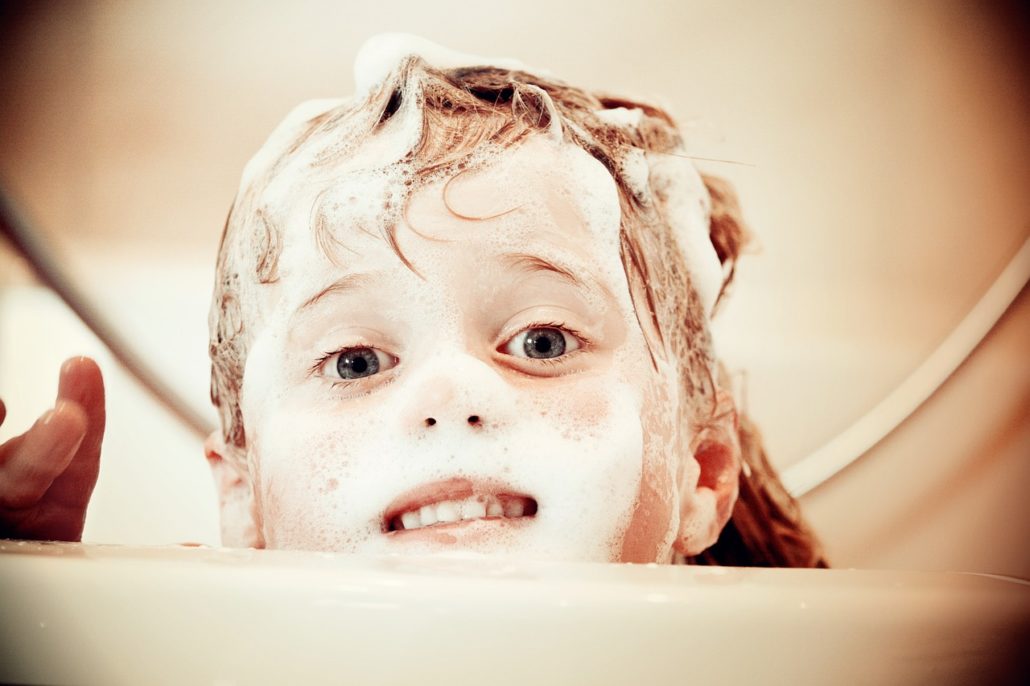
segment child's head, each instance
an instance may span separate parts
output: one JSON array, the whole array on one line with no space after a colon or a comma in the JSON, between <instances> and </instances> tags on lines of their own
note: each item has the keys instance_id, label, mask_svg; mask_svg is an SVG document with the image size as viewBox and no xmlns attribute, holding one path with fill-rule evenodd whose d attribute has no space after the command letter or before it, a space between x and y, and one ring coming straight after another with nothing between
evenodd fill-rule
<instances>
[{"instance_id":1,"label":"child's head","mask_svg":"<svg viewBox=\"0 0 1030 686\"><path fill-rule=\"evenodd\" d=\"M719 379L706 324L738 251L743 234L718 186L707 187L685 156L678 131L661 109L624 100L599 97L518 68L485 67L393 37L370 42L358 60L359 93L353 100L312 102L293 111L247 168L223 235L211 318L212 394L224 427L207 445L221 495L226 543L343 551L392 552L461 549L563 559L669 561L674 553L695 556L713 544L733 511L741 465L736 412Z\"/></svg>"}]
</instances>

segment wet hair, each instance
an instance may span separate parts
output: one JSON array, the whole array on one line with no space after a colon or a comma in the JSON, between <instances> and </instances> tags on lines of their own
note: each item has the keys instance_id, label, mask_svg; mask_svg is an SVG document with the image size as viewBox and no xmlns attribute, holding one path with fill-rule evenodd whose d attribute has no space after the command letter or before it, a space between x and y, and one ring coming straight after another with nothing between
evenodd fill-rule
<instances>
[{"instance_id":1,"label":"wet hair","mask_svg":"<svg viewBox=\"0 0 1030 686\"><path fill-rule=\"evenodd\" d=\"M210 320L211 398L220 413L225 443L244 451L246 440L239 399L249 339L251 304L239 302L241 278L268 284L278 280L278 260L284 244L274 211L262 204L262 195L286 166L301 160L315 173L328 169L386 128L394 118L415 117L419 123L406 149L393 164L400 173L401 195L384 196L376 227L358 226L365 231L377 229L407 267L414 268L400 250L393 232L412 192L425 185L473 169L487 158L483 152L511 149L531 135L545 135L582 148L605 167L616 183L621 207L620 254L638 319L653 359L671 357L685 398L678 420L698 429L714 419L719 408L718 373L703 307L685 257L666 216L668 197L677 187L663 182L653 170L644 185L632 176L632 161L641 156L683 157L683 140L672 118L660 108L638 101L592 93L530 73L487 67L438 70L414 56L405 59L381 85L358 100L344 101L309 118L292 131L260 176L244 186L229 212L220 246ZM730 520L716 544L687 563L784 566L826 566L818 545L766 458L756 430L744 416L738 422L743 461L739 497ZM734 193L725 181L702 176L709 203L710 237L724 271L721 298L734 275L736 262L747 236ZM333 260L340 247L316 199L311 215L316 244ZM604 116L614 110L635 113L633 118Z\"/></svg>"}]
</instances>

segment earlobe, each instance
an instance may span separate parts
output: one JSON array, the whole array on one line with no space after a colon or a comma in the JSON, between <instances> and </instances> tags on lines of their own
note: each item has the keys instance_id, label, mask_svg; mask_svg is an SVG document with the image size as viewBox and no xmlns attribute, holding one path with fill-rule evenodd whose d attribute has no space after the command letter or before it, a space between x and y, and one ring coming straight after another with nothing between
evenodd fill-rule
<instances>
[{"instance_id":1,"label":"earlobe","mask_svg":"<svg viewBox=\"0 0 1030 686\"><path fill-rule=\"evenodd\" d=\"M228 547L264 548L265 544L258 521L253 490L249 476L241 471L238 466L240 461L228 458L231 448L227 447L219 431L216 430L209 435L204 444L204 452L212 472L219 500L222 543Z\"/></svg>"},{"instance_id":2,"label":"earlobe","mask_svg":"<svg viewBox=\"0 0 1030 686\"><path fill-rule=\"evenodd\" d=\"M682 469L680 488L680 527L675 546L676 550L686 556L696 555L714 544L731 516L738 496L741 465L741 452L736 429L736 413L731 409L699 432L692 451L693 462L692 469Z\"/></svg>"}]
</instances>

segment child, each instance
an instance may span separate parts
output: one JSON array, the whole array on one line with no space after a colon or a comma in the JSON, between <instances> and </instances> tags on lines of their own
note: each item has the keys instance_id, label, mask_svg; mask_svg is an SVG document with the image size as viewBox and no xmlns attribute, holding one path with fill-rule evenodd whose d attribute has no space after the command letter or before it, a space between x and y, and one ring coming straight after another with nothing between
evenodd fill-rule
<instances>
[{"instance_id":1,"label":"child","mask_svg":"<svg viewBox=\"0 0 1030 686\"><path fill-rule=\"evenodd\" d=\"M223 234L211 314L212 395L223 425L204 445L220 494L223 540L228 545L380 553L461 550L574 560L797 566L824 566L817 545L766 460L753 427L735 411L709 340L708 321L730 278L745 234L732 193L721 182L699 176L683 153L682 139L668 114L650 105L587 93L512 62L496 63L450 53L411 37L392 35L370 40L357 59L358 95L348 100L306 103L290 114L246 168ZM0 534L75 539L94 479L103 420L100 375L87 361L66 366L59 407L0 458ZM71 525L33 528L33 511L44 512Z\"/></svg>"}]
</instances>

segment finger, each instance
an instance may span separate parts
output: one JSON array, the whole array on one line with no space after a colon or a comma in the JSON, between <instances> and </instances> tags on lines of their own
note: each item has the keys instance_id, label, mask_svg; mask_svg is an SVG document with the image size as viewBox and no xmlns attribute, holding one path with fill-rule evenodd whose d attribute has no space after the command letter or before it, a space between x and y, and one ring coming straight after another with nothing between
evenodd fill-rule
<instances>
[{"instance_id":1,"label":"finger","mask_svg":"<svg viewBox=\"0 0 1030 686\"><path fill-rule=\"evenodd\" d=\"M87 420L86 432L68 468L54 480L47 496L57 504L75 509L85 509L98 477L101 448L106 419L105 402L105 392L102 375L96 362L86 356L68 359L62 366L58 394L59 399L76 403L84 410Z\"/></svg>"},{"instance_id":2,"label":"finger","mask_svg":"<svg viewBox=\"0 0 1030 686\"><path fill-rule=\"evenodd\" d=\"M58 399L64 399L77 403L86 411L91 434L88 438L93 438L98 442L102 438L105 421L105 391L101 372L96 362L87 357L76 357L66 361L61 367L58 395Z\"/></svg>"},{"instance_id":3,"label":"finger","mask_svg":"<svg viewBox=\"0 0 1030 686\"><path fill-rule=\"evenodd\" d=\"M2 400L0 400L0 424L1 426L6 417L6 407Z\"/></svg>"},{"instance_id":4,"label":"finger","mask_svg":"<svg viewBox=\"0 0 1030 686\"><path fill-rule=\"evenodd\" d=\"M5 459L0 470L0 506L11 509L27 508L40 500L58 476L64 472L74 456L87 432L85 411L76 404L63 400L58 402L54 409L47 412L24 434L0 447L5 452Z\"/></svg>"}]
</instances>

